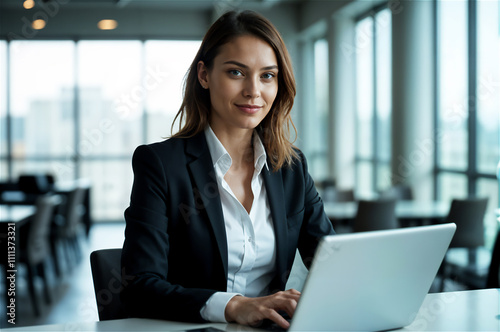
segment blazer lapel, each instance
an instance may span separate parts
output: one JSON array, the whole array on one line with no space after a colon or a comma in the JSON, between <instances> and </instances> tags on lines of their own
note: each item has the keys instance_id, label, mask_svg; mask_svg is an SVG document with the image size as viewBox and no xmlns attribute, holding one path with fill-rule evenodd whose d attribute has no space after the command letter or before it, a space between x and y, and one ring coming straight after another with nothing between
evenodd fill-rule
<instances>
[{"instance_id":1,"label":"blazer lapel","mask_svg":"<svg viewBox=\"0 0 500 332\"><path fill-rule=\"evenodd\" d=\"M273 220L273 224L275 232L277 252L276 254L277 274L280 283L284 284L283 277L286 272L287 260L286 256L288 243L287 242L287 224L285 207L284 192L281 171L273 172L264 167L262 171L264 182L266 187L267 195Z\"/></svg>"},{"instance_id":2,"label":"blazer lapel","mask_svg":"<svg viewBox=\"0 0 500 332\"><path fill-rule=\"evenodd\" d=\"M198 191L195 195L195 200L197 200L197 196L201 197L203 204L208 216L215 235L224 268L224 272L227 280L228 270L228 254L226 233L222 209L215 172L208 147L205 137L204 132L201 133L187 140L186 147L186 152L195 158L188 165L192 177Z\"/></svg>"}]
</instances>

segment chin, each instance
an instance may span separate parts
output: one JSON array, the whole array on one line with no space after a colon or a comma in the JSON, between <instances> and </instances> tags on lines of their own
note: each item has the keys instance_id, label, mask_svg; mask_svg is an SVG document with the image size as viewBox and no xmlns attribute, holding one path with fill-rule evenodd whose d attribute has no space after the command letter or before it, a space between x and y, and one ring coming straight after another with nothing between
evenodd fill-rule
<instances>
[{"instance_id":1,"label":"chin","mask_svg":"<svg viewBox=\"0 0 500 332\"><path fill-rule=\"evenodd\" d=\"M241 128L244 129L252 129L252 130L256 128L261 122L262 121L250 121L241 125Z\"/></svg>"}]
</instances>

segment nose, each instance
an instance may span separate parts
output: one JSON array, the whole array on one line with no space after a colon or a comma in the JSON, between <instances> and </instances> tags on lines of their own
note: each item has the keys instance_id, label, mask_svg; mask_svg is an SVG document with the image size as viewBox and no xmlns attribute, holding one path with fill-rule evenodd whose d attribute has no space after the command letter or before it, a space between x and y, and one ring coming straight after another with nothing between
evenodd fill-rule
<instances>
[{"instance_id":1,"label":"nose","mask_svg":"<svg viewBox=\"0 0 500 332\"><path fill-rule=\"evenodd\" d=\"M248 98L256 98L260 97L260 81L258 77L252 77L245 80L245 85L243 91L243 95Z\"/></svg>"}]
</instances>

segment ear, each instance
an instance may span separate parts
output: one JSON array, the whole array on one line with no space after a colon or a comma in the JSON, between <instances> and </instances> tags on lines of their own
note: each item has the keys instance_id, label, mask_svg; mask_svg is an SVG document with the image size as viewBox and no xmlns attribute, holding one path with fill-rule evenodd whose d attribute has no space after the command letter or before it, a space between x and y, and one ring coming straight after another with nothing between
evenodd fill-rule
<instances>
[{"instance_id":1,"label":"ear","mask_svg":"<svg viewBox=\"0 0 500 332\"><path fill-rule=\"evenodd\" d=\"M200 84L204 89L208 89L209 88L208 71L208 70L203 61L199 61L197 65L197 71L198 79Z\"/></svg>"}]
</instances>

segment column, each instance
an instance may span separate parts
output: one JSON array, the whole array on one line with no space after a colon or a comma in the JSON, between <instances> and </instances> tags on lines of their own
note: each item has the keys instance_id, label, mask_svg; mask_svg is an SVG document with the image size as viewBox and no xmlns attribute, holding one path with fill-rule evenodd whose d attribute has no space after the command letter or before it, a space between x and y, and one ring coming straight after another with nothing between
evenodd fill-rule
<instances>
[{"instance_id":1,"label":"column","mask_svg":"<svg viewBox=\"0 0 500 332\"><path fill-rule=\"evenodd\" d=\"M417 199L428 200L432 199L434 145L435 143L433 121L433 100L434 96L433 75L434 70L433 59L434 55L433 48L433 1L400 1L398 10L393 11L392 22L393 93L392 130L392 148L391 179L393 184L405 183L413 187Z\"/></svg>"}]
</instances>

